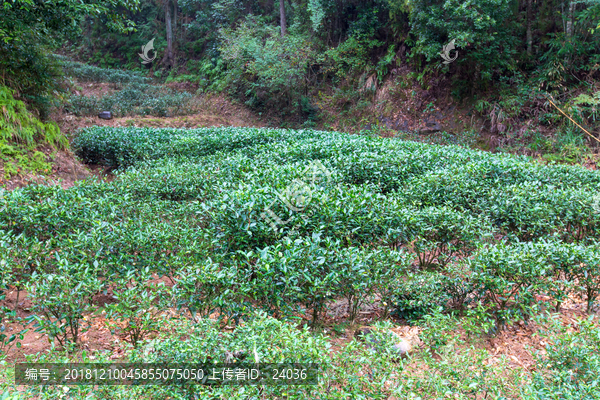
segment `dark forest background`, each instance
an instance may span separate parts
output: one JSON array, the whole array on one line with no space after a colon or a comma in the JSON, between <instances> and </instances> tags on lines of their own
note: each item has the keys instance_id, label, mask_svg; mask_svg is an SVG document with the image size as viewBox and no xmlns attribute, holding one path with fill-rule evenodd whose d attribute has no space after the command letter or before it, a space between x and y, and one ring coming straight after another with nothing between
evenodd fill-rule
<instances>
[{"instance_id":1,"label":"dark forest background","mask_svg":"<svg viewBox=\"0 0 600 400\"><path fill-rule=\"evenodd\" d=\"M313 127L327 105L341 117L356 114L375 101L372 92L388 83L392 89L442 87L452 99L468 105L470 112L484 118L490 132L503 135L531 126L549 127L567 134L568 146L581 147L589 137L548 103L549 97L589 132L595 129L600 95L598 91L600 0L565 1L553 0L277 0L157 0L66 1L8 0L0 8L0 82L16 91L16 95L46 118L62 87L61 69L52 54L57 52L87 64L107 68L136 70L159 82L188 82L196 85L199 93L222 93L247 105L258 112L268 112ZM157 56L154 62L144 66L139 56L142 46L153 38ZM443 64L439 53L453 39L459 58L450 64ZM400 96L394 104L403 107Z\"/></svg>"}]
</instances>

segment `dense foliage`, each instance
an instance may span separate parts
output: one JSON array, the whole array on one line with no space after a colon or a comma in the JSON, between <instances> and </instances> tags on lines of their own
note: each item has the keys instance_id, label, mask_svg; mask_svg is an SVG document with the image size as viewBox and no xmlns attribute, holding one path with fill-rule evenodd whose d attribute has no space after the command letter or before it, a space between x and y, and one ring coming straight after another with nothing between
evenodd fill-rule
<instances>
[{"instance_id":1,"label":"dense foliage","mask_svg":"<svg viewBox=\"0 0 600 400\"><path fill-rule=\"evenodd\" d=\"M360 1L352 0L297 0L284 5L283 14L278 2L242 1L234 5L226 0L168 2L165 10L158 8L158 3L148 2L140 12L132 15L142 33L157 29L169 36L168 19L173 19L173 44L169 45L164 36L157 38L158 51L163 54L173 48L172 65L185 65L189 75L213 84L215 79L224 83L236 94L256 106L268 106L273 97L299 108L303 96L323 82L345 80L345 85L374 74L380 81L408 57L420 76L441 66L439 55L444 45L454 39L461 54L457 62L442 68L452 78L455 94L461 97L493 85L499 85L506 79L519 79L524 71L534 85L559 92L594 73L599 43L596 29L599 22L600 8L596 1L567 2L555 1L542 3L531 1L463 1L447 0L425 1L385 0ZM102 25L88 23L89 30L85 40L77 43L86 56L108 51L113 55L100 58L116 66L125 61L133 68L138 61L121 53L124 44L134 50L142 44L139 37L122 38L101 31ZM105 45L91 39L94 34L106 37Z\"/></svg>"},{"instance_id":2,"label":"dense foliage","mask_svg":"<svg viewBox=\"0 0 600 400\"><path fill-rule=\"evenodd\" d=\"M111 111L113 116L120 117L134 115L151 115L161 117L192 114L190 103L192 99L192 95L186 92L179 92L158 86L153 85L132 83L113 93L98 97L72 94L64 106L67 111L79 116L97 115L99 111Z\"/></svg>"},{"instance_id":3,"label":"dense foliage","mask_svg":"<svg viewBox=\"0 0 600 400\"><path fill-rule=\"evenodd\" d=\"M49 145L55 148L64 149L68 147L68 140L60 131L59 127L53 122L42 122L28 111L23 101L15 100L13 91L5 86L0 86L0 165L3 169L5 179L21 171L36 172L47 172L50 167L45 154L36 150L38 145Z\"/></svg>"},{"instance_id":4,"label":"dense foliage","mask_svg":"<svg viewBox=\"0 0 600 400\"><path fill-rule=\"evenodd\" d=\"M224 313L240 313L235 305L245 298L279 316L299 312L309 314L314 323L329 300L345 296L354 313L361 302L378 292L390 293L413 259L420 269L434 269L443 274L431 281L452 298L466 301L474 293L489 293L484 300L498 309L498 322L507 308L529 306L537 293L550 294L559 303L569 291L588 300L591 308L598 291L595 273L600 223L597 195L600 185L599 174L576 167L536 165L522 158L486 154L457 147L438 147L415 143L310 131L284 131L257 129L200 129L196 130L115 128L87 128L76 137L74 147L85 161L121 168L118 179L112 183L85 183L70 189L32 187L5 195L2 216L10 257L19 257L19 249L28 249L32 271L54 271L53 252L62 250L61 259L96 267L97 273L123 273L131 268L149 268L154 272L180 277L178 307L206 315L216 307ZM465 274L468 288L443 277L444 271L464 257L478 253ZM397 307L414 307L406 280ZM548 270L537 270L541 255L557 265ZM526 258L519 256L521 243L531 247ZM538 240L551 236L552 250ZM510 285L514 298L505 296L504 285ZM300 192L305 203L294 207ZM581 264L590 276L577 271ZM355 269L362 278L352 281ZM451 302L453 307L462 307L462 301ZM319 182L309 179L321 173ZM170 242L170 250L161 247Z\"/></svg>"},{"instance_id":5,"label":"dense foliage","mask_svg":"<svg viewBox=\"0 0 600 400\"><path fill-rule=\"evenodd\" d=\"M8 56L0 62L0 77L43 112L50 106L50 94L58 87L60 70L45 54L66 38L72 39L63 49L83 61L101 66L149 72L168 81L192 81L204 91L225 91L261 111L275 108L281 115L310 127L318 120L323 101L342 112L348 107L357 110L374 101L363 91L389 80L398 85L407 79L418 82L426 89L449 85L455 98L476 100L474 110L487 120L492 130L507 134L507 141L514 142L511 132L521 139L524 118L565 130L561 143L548 145L537 131L527 133L539 148L556 146L564 159L573 159L583 146L580 133L569 132L575 126L564 121L537 91L542 90L555 96L581 124L596 125L595 102L599 41L600 4L595 0L576 1L490 0L483 1L431 0L296 0L287 2L246 0L237 2L226 0L152 0L148 1L62 2L56 8L39 2L15 1L5 3L2 10L7 16L0 27L0 43ZM152 64L142 65L138 56L140 48L153 38L157 59ZM444 65L439 53L453 39L460 56L452 63ZM414 72L407 76L397 77L400 70ZM82 71L84 76L98 72Z\"/></svg>"},{"instance_id":6,"label":"dense foliage","mask_svg":"<svg viewBox=\"0 0 600 400\"><path fill-rule=\"evenodd\" d=\"M99 15L104 18L103 23L114 29L125 31L131 27L119 12L120 8L136 9L139 4L139 0L115 0L105 1L93 0L77 1L73 0L63 1L11 0L2 2L0 6L0 55L0 83L17 90L23 100L27 100L40 112L42 117L46 118L52 98L60 85L60 71L49 56L49 51L68 38L75 38L80 31L80 19L87 15Z\"/></svg>"},{"instance_id":7,"label":"dense foliage","mask_svg":"<svg viewBox=\"0 0 600 400\"><path fill-rule=\"evenodd\" d=\"M71 188L35 186L1 194L0 203L0 261L4 267L3 287L24 287L32 294L32 319L37 330L68 349L88 327L84 317L94 310L93 295L111 289L117 302L104 307L113 329L138 348L165 323L163 310L170 307L192 323L181 332L190 340L167 339L155 343L152 357L184 360L193 357L219 357L219 351L247 350L251 337L261 359L309 359L327 366L320 389L341 384L348 393L371 393L374 399L391 393L377 382L392 371L384 368L385 358L364 356L374 375L351 374L345 358L358 357L359 343L332 358L324 358L324 343L278 321L306 321L313 327L342 300L352 320L363 306L379 305L410 322L424 318L434 330L424 336L436 347L449 345L440 327L449 311L474 315L485 332L498 331L517 319L533 318L541 309L558 310L567 297L583 299L593 311L600 295L599 208L600 174L579 167L542 165L524 158L396 140L322 132L239 128L165 129L94 127L79 131L73 146L83 160L118 168L117 178L111 182L82 182ZM539 375L531 389L539 393L566 382L560 370L554 379ZM207 325L209 316L236 328L234 333L212 340L217 331ZM147 388L185 396L190 391L214 389L198 388ZM594 383L595 376L583 374L573 390L583 390ZM281 341L281 353L273 354L274 346L261 347L265 338ZM155 274L166 277L172 284L146 284ZM462 387L457 381L456 393L466 393L477 386ZM546 356L558 360L569 355L554 351ZM594 369L595 357L584 355Z\"/></svg>"}]
</instances>

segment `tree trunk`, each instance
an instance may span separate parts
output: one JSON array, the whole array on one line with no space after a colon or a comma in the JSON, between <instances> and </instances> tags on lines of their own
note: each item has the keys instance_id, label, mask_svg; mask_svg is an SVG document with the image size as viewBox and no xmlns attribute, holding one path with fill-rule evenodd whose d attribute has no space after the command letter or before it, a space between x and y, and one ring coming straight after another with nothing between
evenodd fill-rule
<instances>
[{"instance_id":1,"label":"tree trunk","mask_svg":"<svg viewBox=\"0 0 600 400\"><path fill-rule=\"evenodd\" d=\"M171 68L173 65L173 35L171 14L170 5L170 0L166 0L165 5L165 16L166 30L167 46L167 50L163 61L166 61Z\"/></svg>"},{"instance_id":2,"label":"tree trunk","mask_svg":"<svg viewBox=\"0 0 600 400\"><path fill-rule=\"evenodd\" d=\"M572 37L573 33L573 22L575 6L576 2L575 1L571 1L569 5L569 8L567 16L566 27L566 35L568 38Z\"/></svg>"},{"instance_id":3,"label":"tree trunk","mask_svg":"<svg viewBox=\"0 0 600 400\"><path fill-rule=\"evenodd\" d=\"M178 0L174 0L173 3L174 12L173 19L173 35L176 42L177 40L177 28L178 8Z\"/></svg>"},{"instance_id":4,"label":"tree trunk","mask_svg":"<svg viewBox=\"0 0 600 400\"><path fill-rule=\"evenodd\" d=\"M526 32L527 52L530 57L532 54L532 44L533 40L532 35L532 25L533 21L532 14L532 4L533 0L527 0L527 23Z\"/></svg>"},{"instance_id":5,"label":"tree trunk","mask_svg":"<svg viewBox=\"0 0 600 400\"><path fill-rule=\"evenodd\" d=\"M279 0L280 4L280 20L281 32L281 36L283 37L287 34L286 24L285 5L285 3L284 5L285 0Z\"/></svg>"}]
</instances>

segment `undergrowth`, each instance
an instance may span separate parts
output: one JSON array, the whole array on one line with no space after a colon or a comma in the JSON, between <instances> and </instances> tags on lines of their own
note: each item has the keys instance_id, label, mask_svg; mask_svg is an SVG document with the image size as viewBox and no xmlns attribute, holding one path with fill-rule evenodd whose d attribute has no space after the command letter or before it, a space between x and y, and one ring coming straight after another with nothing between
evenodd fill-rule
<instances>
[{"instance_id":1,"label":"undergrowth","mask_svg":"<svg viewBox=\"0 0 600 400\"><path fill-rule=\"evenodd\" d=\"M50 167L45 154L36 150L41 145L48 145L56 149L65 149L69 146L67 138L61 133L59 127L53 122L42 122L29 112L22 101L15 100L12 91L4 86L0 86L0 112L2 116L0 120L0 159L3 165L5 180L15 174L28 172L41 173L49 171Z\"/></svg>"},{"instance_id":2,"label":"undergrowth","mask_svg":"<svg viewBox=\"0 0 600 400\"><path fill-rule=\"evenodd\" d=\"M102 68L71 60L67 57L58 55L54 55L66 76L72 77L82 82L109 83L114 83L125 84L130 83L147 84L151 82L151 79L144 76L139 72L135 71L114 69L112 68Z\"/></svg>"}]
</instances>

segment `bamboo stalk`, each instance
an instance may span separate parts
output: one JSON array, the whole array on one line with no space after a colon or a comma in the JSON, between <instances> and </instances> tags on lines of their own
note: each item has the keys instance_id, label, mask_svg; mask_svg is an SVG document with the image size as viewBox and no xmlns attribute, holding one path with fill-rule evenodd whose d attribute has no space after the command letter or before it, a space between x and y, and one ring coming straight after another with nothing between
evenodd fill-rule
<instances>
[{"instance_id":1,"label":"bamboo stalk","mask_svg":"<svg viewBox=\"0 0 600 400\"><path fill-rule=\"evenodd\" d=\"M575 121L568 115L557 106L545 93L540 93L545 96L551 104L566 117L578 127L595 140L599 142L600 144L600 139L599 139L594 136Z\"/></svg>"}]
</instances>

